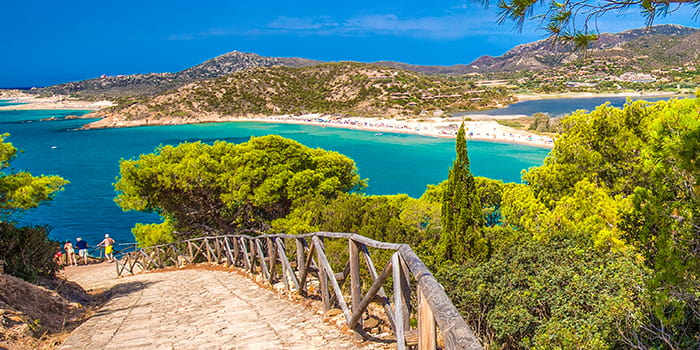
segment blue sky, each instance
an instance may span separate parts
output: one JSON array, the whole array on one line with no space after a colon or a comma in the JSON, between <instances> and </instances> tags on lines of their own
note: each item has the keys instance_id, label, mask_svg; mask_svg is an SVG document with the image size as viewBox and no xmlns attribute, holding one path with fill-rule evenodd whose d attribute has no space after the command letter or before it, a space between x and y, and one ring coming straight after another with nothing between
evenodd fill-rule
<instances>
[{"instance_id":1,"label":"blue sky","mask_svg":"<svg viewBox=\"0 0 700 350\"><path fill-rule=\"evenodd\" d=\"M265 56L301 57L329 61L349 60L367 62L386 60L425 65L467 64L482 55L499 56L515 45L541 39L545 33L537 30L537 22L528 23L521 33L514 31L511 22L498 26L495 0L487 10L479 2L452 0L427 1L303 1L236 1L124 0L107 2L78 0L70 1L26 0L3 3L0 24L3 50L0 56L0 87L19 87L40 86L92 78L105 74L110 75L178 71L233 50L256 53ZM601 32L615 32L643 26L645 22L632 12L622 16L612 15L598 22ZM698 27L691 8L687 8L655 23L672 23Z\"/></svg>"}]
</instances>

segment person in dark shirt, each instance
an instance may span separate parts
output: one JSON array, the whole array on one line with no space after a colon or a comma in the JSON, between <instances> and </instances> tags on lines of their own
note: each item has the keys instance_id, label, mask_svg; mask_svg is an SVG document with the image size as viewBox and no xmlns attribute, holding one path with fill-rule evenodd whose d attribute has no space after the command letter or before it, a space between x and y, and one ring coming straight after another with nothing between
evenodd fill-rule
<instances>
[{"instance_id":1,"label":"person in dark shirt","mask_svg":"<svg viewBox=\"0 0 700 350\"><path fill-rule=\"evenodd\" d=\"M79 255L83 260L83 264L87 265L88 261L88 246L87 242L83 240L79 237L78 239L77 237L76 247L78 250Z\"/></svg>"}]
</instances>

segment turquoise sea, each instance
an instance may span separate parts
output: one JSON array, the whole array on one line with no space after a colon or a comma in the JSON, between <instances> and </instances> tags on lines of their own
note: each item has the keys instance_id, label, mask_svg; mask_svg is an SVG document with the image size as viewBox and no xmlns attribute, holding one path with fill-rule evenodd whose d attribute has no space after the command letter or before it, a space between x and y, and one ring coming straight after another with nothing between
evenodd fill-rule
<instances>
[{"instance_id":1,"label":"turquoise sea","mask_svg":"<svg viewBox=\"0 0 700 350\"><path fill-rule=\"evenodd\" d=\"M53 239L74 239L79 236L94 244L107 232L121 242L134 241L129 229L137 222L156 222L160 219L152 214L124 213L112 202L115 195L112 185L118 175L119 160L137 157L141 154L152 152L158 145L200 140L209 143L218 140L240 143L248 140L251 135L257 136L275 134L294 139L310 147L320 147L340 152L356 160L361 177L370 179L367 194L387 194L406 193L415 197L420 196L428 184L436 184L446 179L449 167L454 159L454 140L401 134L367 132L327 127L244 122L93 130L77 130L84 124L92 120L64 118L69 115L84 115L86 111L39 110L35 111L0 111L0 132L11 134L7 140L23 152L12 163L12 168L30 171L34 174L59 175L72 182L53 201L29 212L22 217L21 222L50 225ZM541 164L549 149L512 144L470 141L468 145L473 172L477 175L519 183L521 170Z\"/></svg>"}]
</instances>

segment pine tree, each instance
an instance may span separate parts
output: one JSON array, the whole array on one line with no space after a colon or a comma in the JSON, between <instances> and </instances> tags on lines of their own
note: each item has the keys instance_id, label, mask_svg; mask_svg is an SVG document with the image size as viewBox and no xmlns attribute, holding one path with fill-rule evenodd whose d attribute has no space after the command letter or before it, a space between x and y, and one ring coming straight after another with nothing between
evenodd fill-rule
<instances>
[{"instance_id":1,"label":"pine tree","mask_svg":"<svg viewBox=\"0 0 700 350\"><path fill-rule=\"evenodd\" d=\"M487 250L486 240L481 236L481 228L483 224L482 212L478 195L476 190L474 178L471 173L464 127L463 122L457 134L456 145L457 157L450 171L443 195L443 202L441 214L441 222L442 228L439 243L439 259L443 262L450 261L456 263L460 263L470 260L480 261L486 258Z\"/></svg>"}]
</instances>

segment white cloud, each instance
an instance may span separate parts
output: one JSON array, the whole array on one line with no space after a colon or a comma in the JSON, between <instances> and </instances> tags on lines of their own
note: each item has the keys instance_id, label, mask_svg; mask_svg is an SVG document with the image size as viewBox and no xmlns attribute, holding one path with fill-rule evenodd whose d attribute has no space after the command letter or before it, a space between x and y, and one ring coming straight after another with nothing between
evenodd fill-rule
<instances>
[{"instance_id":1,"label":"white cloud","mask_svg":"<svg viewBox=\"0 0 700 350\"><path fill-rule=\"evenodd\" d=\"M510 35L513 27L508 24L502 25L497 24L495 15L492 11L472 9L458 13L441 16L430 16L410 18L406 18L393 14L381 14L358 16L342 19L338 19L327 16L307 17L293 17L281 16L276 18L260 27L252 27L241 29L213 29L197 33L180 34L170 36L167 40L189 40L202 39L218 36L244 36L248 37L265 36L284 34L295 34L309 36L356 36L379 35L437 40L454 40L482 35Z\"/></svg>"},{"instance_id":2,"label":"white cloud","mask_svg":"<svg viewBox=\"0 0 700 350\"><path fill-rule=\"evenodd\" d=\"M321 30L321 29L334 28L339 25L329 17L317 17L319 18L307 17L299 18L282 16L277 18L267 25L268 28L273 29L292 31Z\"/></svg>"},{"instance_id":3,"label":"white cloud","mask_svg":"<svg viewBox=\"0 0 700 350\"><path fill-rule=\"evenodd\" d=\"M303 33L309 35L365 35L370 34L437 39L457 39L484 32L485 28L489 32L504 32L503 28L496 25L495 20L463 15L451 15L439 17L402 18L393 14L383 14L352 17L342 21L337 21L327 17L317 18L300 18L280 17L268 24L266 31L271 34L281 31Z\"/></svg>"},{"instance_id":4,"label":"white cloud","mask_svg":"<svg viewBox=\"0 0 700 350\"><path fill-rule=\"evenodd\" d=\"M197 33L174 34L167 37L167 40L190 40L203 39L211 37L222 36L229 36L236 35L236 32L219 28L209 29L209 30Z\"/></svg>"}]
</instances>

